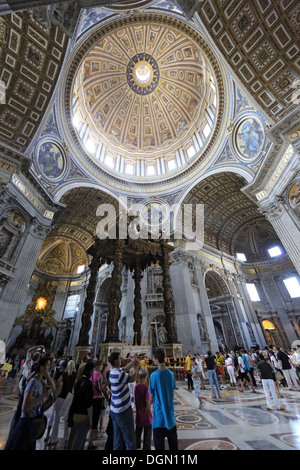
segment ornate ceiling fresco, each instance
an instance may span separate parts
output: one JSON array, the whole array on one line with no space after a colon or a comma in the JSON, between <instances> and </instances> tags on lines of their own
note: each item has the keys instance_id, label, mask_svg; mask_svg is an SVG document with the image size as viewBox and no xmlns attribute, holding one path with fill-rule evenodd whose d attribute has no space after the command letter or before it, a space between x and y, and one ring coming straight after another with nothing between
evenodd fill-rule
<instances>
[{"instance_id":1,"label":"ornate ceiling fresco","mask_svg":"<svg viewBox=\"0 0 300 470\"><path fill-rule=\"evenodd\" d=\"M293 100L300 69L299 46L300 14L300 5L298 0L205 0L199 9L198 13L212 39L234 71L238 78L246 87L250 94L255 94L258 103L271 118L277 121L297 106Z\"/></svg>"},{"instance_id":2,"label":"ornate ceiling fresco","mask_svg":"<svg viewBox=\"0 0 300 470\"><path fill-rule=\"evenodd\" d=\"M88 263L87 256L83 249L78 244L69 240L57 238L50 236L44 243L36 265L36 270L52 276L73 276L77 274L77 270L79 267L84 265L86 267Z\"/></svg>"},{"instance_id":3,"label":"ornate ceiling fresco","mask_svg":"<svg viewBox=\"0 0 300 470\"><path fill-rule=\"evenodd\" d=\"M240 177L232 173L220 173L207 178L193 188L184 201L184 203L191 204L204 204L204 233L205 237L204 242L208 245L233 256L238 252L245 254L248 262L253 262L270 259L266 249L275 244L282 246L274 230L264 216L259 213L258 208L248 197L241 192L241 188L245 185L245 181Z\"/></svg>"},{"instance_id":4,"label":"ornate ceiling fresco","mask_svg":"<svg viewBox=\"0 0 300 470\"><path fill-rule=\"evenodd\" d=\"M199 48L186 36L181 32L166 26L152 23L148 24L129 25L118 29L96 43L85 56L74 82L74 93L79 98L74 103L77 130L83 122L87 122L91 131L90 139L96 144L99 140L105 143L113 154L120 153L137 158L153 157L162 152L172 155L172 151L189 135L188 139L191 144L191 136L197 129L203 129L206 123L205 112L213 94L210 84L212 69Z\"/></svg>"},{"instance_id":5,"label":"ornate ceiling fresco","mask_svg":"<svg viewBox=\"0 0 300 470\"><path fill-rule=\"evenodd\" d=\"M203 37L192 26L175 16L137 11L116 20L107 20L96 28L74 47L62 85L59 100L59 120L64 129L64 137L70 151L91 174L105 182L109 179L114 186L123 185L128 188L133 182L141 186L153 186L153 179L160 182L178 175L187 179L187 173L197 176L199 164L212 158L212 148L216 151L225 135L221 133L222 124L226 121L231 102L224 100L224 93L228 86L216 58Z\"/></svg>"}]
</instances>

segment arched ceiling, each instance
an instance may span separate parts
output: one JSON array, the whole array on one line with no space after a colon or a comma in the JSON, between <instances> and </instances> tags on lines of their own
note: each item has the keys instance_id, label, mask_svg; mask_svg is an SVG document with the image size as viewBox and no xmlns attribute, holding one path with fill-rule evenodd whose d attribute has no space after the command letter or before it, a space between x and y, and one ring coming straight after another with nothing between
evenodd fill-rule
<instances>
[{"instance_id":1,"label":"arched ceiling","mask_svg":"<svg viewBox=\"0 0 300 470\"><path fill-rule=\"evenodd\" d=\"M19 151L24 151L31 142L46 111L57 82L65 55L68 42L65 33L53 24L48 26L40 22L33 12L26 11L0 17L0 93L4 83L5 91L4 105L1 96L0 101L0 138L2 142Z\"/></svg>"},{"instance_id":2,"label":"arched ceiling","mask_svg":"<svg viewBox=\"0 0 300 470\"><path fill-rule=\"evenodd\" d=\"M101 191L93 188L77 188L69 191L62 198L60 202L64 206L58 214L53 228L50 234L44 243L36 265L38 270L54 276L59 276L76 275L78 267L83 265L88 266L90 260L86 252L93 243L96 234L96 230L98 219L96 213L98 206L102 204L111 204L115 207L117 212L118 206L117 201L112 197Z\"/></svg>"},{"instance_id":3,"label":"arched ceiling","mask_svg":"<svg viewBox=\"0 0 300 470\"><path fill-rule=\"evenodd\" d=\"M52 234L65 234L71 238L74 237L86 249L93 243L93 239L96 235L96 227L98 220L96 216L96 212L99 205L104 204L111 204L118 210L118 205L117 200L103 192L93 188L77 188L71 190L64 195L60 202L66 206L66 208L62 210L58 218Z\"/></svg>"},{"instance_id":4,"label":"arched ceiling","mask_svg":"<svg viewBox=\"0 0 300 470\"><path fill-rule=\"evenodd\" d=\"M229 291L227 285L219 274L212 270L209 270L205 275L205 285L207 292L208 298L211 299L224 296L229 294Z\"/></svg>"},{"instance_id":5,"label":"arched ceiling","mask_svg":"<svg viewBox=\"0 0 300 470\"><path fill-rule=\"evenodd\" d=\"M218 173L203 180L191 190L183 202L187 204L204 204L204 243L219 250L234 256L238 253L245 253L248 262L262 261L270 258L267 252L268 248L276 244L282 247L281 243L271 225L258 210L258 206L243 193L241 189L245 184L244 179L233 173Z\"/></svg>"}]
</instances>

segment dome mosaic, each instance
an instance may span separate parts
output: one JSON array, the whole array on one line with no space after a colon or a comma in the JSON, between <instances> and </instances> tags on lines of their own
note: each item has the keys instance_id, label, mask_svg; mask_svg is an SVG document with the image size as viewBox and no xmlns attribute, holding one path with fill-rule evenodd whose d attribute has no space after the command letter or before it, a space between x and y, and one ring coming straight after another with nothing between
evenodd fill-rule
<instances>
[{"instance_id":1,"label":"dome mosaic","mask_svg":"<svg viewBox=\"0 0 300 470\"><path fill-rule=\"evenodd\" d=\"M197 155L209 140L213 132L217 111L217 86L212 66L198 44L182 31L168 25L148 22L119 26L95 42L84 55L73 80L72 122L78 138L82 146L100 165L104 165L110 172L125 173L134 177L155 176L178 171L184 164Z\"/></svg>"}]
</instances>

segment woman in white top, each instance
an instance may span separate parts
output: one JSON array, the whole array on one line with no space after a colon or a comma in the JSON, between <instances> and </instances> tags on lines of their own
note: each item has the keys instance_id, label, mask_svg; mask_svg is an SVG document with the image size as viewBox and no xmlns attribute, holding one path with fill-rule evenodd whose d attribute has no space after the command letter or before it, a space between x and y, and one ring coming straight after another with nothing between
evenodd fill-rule
<instances>
[{"instance_id":1,"label":"woman in white top","mask_svg":"<svg viewBox=\"0 0 300 470\"><path fill-rule=\"evenodd\" d=\"M237 382L235 372L235 368L233 360L229 354L226 355L225 364L230 379L230 383L231 387L236 388L237 384Z\"/></svg>"},{"instance_id":2,"label":"woman in white top","mask_svg":"<svg viewBox=\"0 0 300 470\"><path fill-rule=\"evenodd\" d=\"M199 353L197 353L195 358L195 362L198 367L200 372L201 372L200 381L201 379L201 389L204 390L205 388L205 384L206 374L203 368L202 358L200 357Z\"/></svg>"}]
</instances>

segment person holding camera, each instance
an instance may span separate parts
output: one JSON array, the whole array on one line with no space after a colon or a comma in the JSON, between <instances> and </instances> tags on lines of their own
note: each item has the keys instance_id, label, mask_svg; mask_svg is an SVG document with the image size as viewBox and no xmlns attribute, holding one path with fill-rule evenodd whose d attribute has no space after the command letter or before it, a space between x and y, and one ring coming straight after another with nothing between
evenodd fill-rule
<instances>
[{"instance_id":1,"label":"person holding camera","mask_svg":"<svg viewBox=\"0 0 300 470\"><path fill-rule=\"evenodd\" d=\"M129 387L129 383L135 382L139 363L136 353L132 360L122 367L122 361L119 352L112 352L109 358L109 361L112 367L109 378L111 387L110 415L113 428L113 450L123 450L123 444L124 442L127 450L136 450L136 443L133 412L131 404L131 396Z\"/></svg>"}]
</instances>

